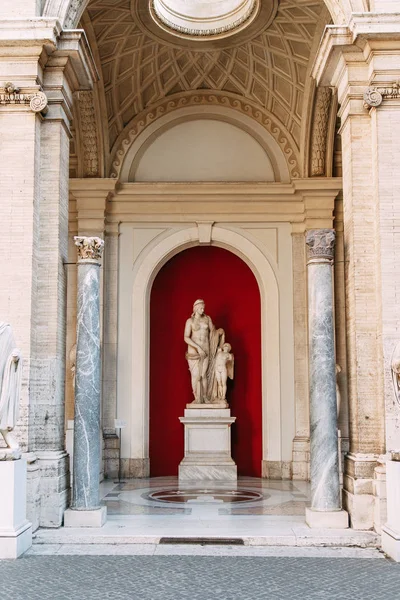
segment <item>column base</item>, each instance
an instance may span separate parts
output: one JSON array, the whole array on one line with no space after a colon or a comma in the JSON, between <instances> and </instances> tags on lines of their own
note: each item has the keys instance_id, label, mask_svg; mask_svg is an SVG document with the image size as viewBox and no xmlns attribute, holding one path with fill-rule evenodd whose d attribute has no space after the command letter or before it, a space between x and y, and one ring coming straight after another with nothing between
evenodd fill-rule
<instances>
[{"instance_id":1,"label":"column base","mask_svg":"<svg viewBox=\"0 0 400 600\"><path fill-rule=\"evenodd\" d=\"M104 506L97 509L89 510L81 510L67 509L64 514L64 527L81 528L101 528L105 524L107 515L107 508Z\"/></svg>"},{"instance_id":2,"label":"column base","mask_svg":"<svg viewBox=\"0 0 400 600\"><path fill-rule=\"evenodd\" d=\"M400 562L400 534L394 531L386 525L382 527L382 535L381 539L382 549L386 554L396 562Z\"/></svg>"},{"instance_id":3,"label":"column base","mask_svg":"<svg viewBox=\"0 0 400 600\"><path fill-rule=\"evenodd\" d=\"M349 526L349 519L348 514L345 510L331 511L316 511L306 507L306 523L310 528L333 529L347 529Z\"/></svg>"}]
</instances>

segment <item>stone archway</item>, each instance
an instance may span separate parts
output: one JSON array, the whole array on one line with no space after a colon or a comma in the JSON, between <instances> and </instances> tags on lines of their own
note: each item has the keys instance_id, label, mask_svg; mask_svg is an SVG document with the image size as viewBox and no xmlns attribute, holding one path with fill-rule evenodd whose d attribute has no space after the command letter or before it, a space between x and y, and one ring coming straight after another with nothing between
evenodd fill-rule
<instances>
[{"instance_id":1,"label":"stone archway","mask_svg":"<svg viewBox=\"0 0 400 600\"><path fill-rule=\"evenodd\" d=\"M126 433L122 449L123 457L141 465L142 471L147 472L143 465L148 462L149 452L149 340L150 322L149 317L150 295L153 281L159 271L168 260L181 251L199 244L199 231L197 227L187 227L178 231L158 234L141 252L133 267L132 276L131 301L120 309L121 321L121 333L130 327L131 333L129 338L120 339L119 348L120 359L118 379L118 410L120 415L130 421L129 429ZM279 269L273 257L259 248L250 235L245 232L221 226L213 226L211 244L228 250L241 258L252 270L259 285L261 297L263 433L263 461L281 462L282 458L282 410L287 415L294 413L294 399L290 393L282 398L281 356L286 355L285 381L294 376L292 371L293 365L290 356L293 352L292 339L281 337L287 321L292 318L291 308L288 313L280 298ZM285 426L285 435L292 436L294 424L288 421Z\"/></svg>"}]
</instances>

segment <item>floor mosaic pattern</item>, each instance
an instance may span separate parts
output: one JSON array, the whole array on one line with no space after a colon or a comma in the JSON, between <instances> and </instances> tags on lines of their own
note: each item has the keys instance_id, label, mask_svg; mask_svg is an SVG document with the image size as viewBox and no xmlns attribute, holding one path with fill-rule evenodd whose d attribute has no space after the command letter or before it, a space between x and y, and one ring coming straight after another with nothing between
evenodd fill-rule
<instances>
[{"instance_id":1,"label":"floor mosaic pattern","mask_svg":"<svg viewBox=\"0 0 400 600\"><path fill-rule=\"evenodd\" d=\"M208 516L212 513L216 515L305 515L305 507L309 505L309 483L303 482L262 480L255 478L239 478L238 483L209 481L179 484L177 478L169 477L167 478L137 479L119 483L106 482L102 484L103 504L107 506L108 514L117 516L138 514L157 515L188 515L199 516L203 513Z\"/></svg>"}]
</instances>

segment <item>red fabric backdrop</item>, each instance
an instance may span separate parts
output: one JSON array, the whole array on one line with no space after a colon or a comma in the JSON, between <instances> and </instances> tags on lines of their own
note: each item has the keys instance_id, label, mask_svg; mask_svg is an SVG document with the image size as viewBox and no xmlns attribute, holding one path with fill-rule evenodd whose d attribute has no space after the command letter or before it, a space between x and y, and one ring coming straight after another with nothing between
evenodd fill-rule
<instances>
[{"instance_id":1,"label":"red fabric backdrop","mask_svg":"<svg viewBox=\"0 0 400 600\"><path fill-rule=\"evenodd\" d=\"M186 346L183 339L184 326L187 318L191 315L193 302L198 298L204 298L206 305L206 312L212 319L215 326L224 328L235 357L235 378L233 382L228 379L228 398L233 416L238 417L232 428L232 455L238 466L238 474L259 477L261 473L262 443L261 356L261 333L260 296L257 282L251 270L240 258L226 250L209 246L193 248L183 251L174 257L161 269L154 282L151 294L150 367L150 467L152 476L178 475L178 465L184 454L183 427L178 418L184 415L185 404L193 400L188 367L185 358Z\"/></svg>"}]
</instances>

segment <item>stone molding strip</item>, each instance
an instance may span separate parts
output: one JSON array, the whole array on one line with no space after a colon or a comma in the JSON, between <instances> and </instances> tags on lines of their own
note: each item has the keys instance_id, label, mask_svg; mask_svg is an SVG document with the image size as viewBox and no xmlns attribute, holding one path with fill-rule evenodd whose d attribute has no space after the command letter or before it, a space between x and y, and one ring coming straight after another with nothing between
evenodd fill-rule
<instances>
[{"instance_id":1,"label":"stone molding strip","mask_svg":"<svg viewBox=\"0 0 400 600\"><path fill-rule=\"evenodd\" d=\"M42 91L38 91L32 94L21 93L19 88L15 86L11 83L7 81L0 92L0 105L24 105L29 104L30 108L33 112L40 113L38 112L46 113L48 101L46 94Z\"/></svg>"},{"instance_id":2,"label":"stone molding strip","mask_svg":"<svg viewBox=\"0 0 400 600\"><path fill-rule=\"evenodd\" d=\"M384 99L400 99L400 82L395 82L390 86L372 86L367 88L363 95L364 103L365 108L376 107L381 105Z\"/></svg>"}]
</instances>

